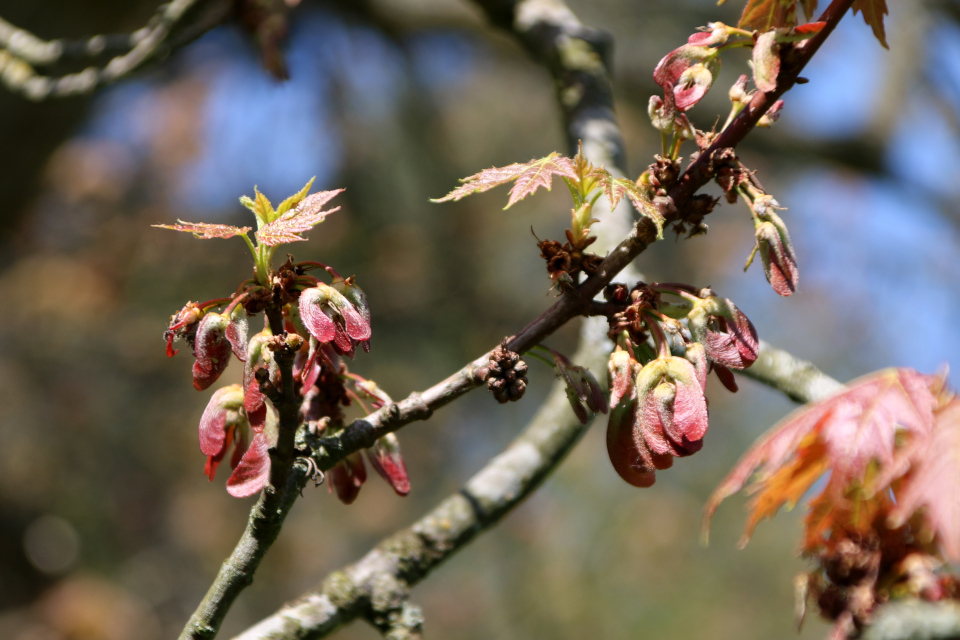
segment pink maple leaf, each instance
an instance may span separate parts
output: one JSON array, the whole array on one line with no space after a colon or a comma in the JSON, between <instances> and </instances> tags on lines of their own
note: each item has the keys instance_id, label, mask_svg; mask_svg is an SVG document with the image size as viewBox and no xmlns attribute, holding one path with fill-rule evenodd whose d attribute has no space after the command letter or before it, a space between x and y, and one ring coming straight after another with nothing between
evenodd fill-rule
<instances>
[{"instance_id":1,"label":"pink maple leaf","mask_svg":"<svg viewBox=\"0 0 960 640\"><path fill-rule=\"evenodd\" d=\"M275 220L266 224L255 233L259 244L271 246L305 240L300 234L309 230L324 220L326 216L339 210L340 207L325 211L321 208L334 197L344 190L337 190L318 192L305 197L293 208L287 211Z\"/></svg>"},{"instance_id":2,"label":"pink maple leaf","mask_svg":"<svg viewBox=\"0 0 960 640\"><path fill-rule=\"evenodd\" d=\"M436 202L457 201L468 195L487 191L495 187L513 181L514 185L510 191L510 195L506 209L533 193L541 187L551 190L553 176L557 175L575 181L579 180L578 173L572 160L554 152L545 157L532 160L526 163L516 163L503 167L486 169L462 180L463 184L442 198L431 201Z\"/></svg>"},{"instance_id":3,"label":"pink maple leaf","mask_svg":"<svg viewBox=\"0 0 960 640\"><path fill-rule=\"evenodd\" d=\"M201 239L228 238L239 235L244 235L251 230L251 227L237 227L223 224L197 223L185 222L178 219L178 224L172 225L151 225L154 227L167 229L184 232L193 233L196 237Z\"/></svg>"}]
</instances>

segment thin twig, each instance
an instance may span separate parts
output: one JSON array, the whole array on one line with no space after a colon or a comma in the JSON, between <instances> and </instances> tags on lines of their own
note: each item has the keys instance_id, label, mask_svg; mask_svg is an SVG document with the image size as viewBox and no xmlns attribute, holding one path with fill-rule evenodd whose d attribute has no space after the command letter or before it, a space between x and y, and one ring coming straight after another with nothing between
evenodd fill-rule
<instances>
[{"instance_id":1,"label":"thin twig","mask_svg":"<svg viewBox=\"0 0 960 640\"><path fill-rule=\"evenodd\" d=\"M230 15L233 5L232 0L174 0L161 6L148 25L127 36L94 37L83 43L68 43L57 40L46 42L0 18L0 80L12 91L36 101L52 98L91 93L97 88L129 76L151 61L168 54L176 48L184 45L221 23ZM40 75L35 72L34 65L47 65L61 61L69 54L99 55L109 46L122 46L124 38L130 47L128 51L111 59L101 68L89 67L79 72L56 77Z\"/></svg>"}]
</instances>

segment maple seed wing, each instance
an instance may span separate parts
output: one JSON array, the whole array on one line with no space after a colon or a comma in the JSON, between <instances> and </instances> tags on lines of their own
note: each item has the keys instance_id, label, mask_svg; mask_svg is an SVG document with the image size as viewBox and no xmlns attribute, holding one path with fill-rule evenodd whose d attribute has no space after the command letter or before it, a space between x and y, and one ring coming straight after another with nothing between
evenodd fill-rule
<instances>
[{"instance_id":1,"label":"maple seed wing","mask_svg":"<svg viewBox=\"0 0 960 640\"><path fill-rule=\"evenodd\" d=\"M227 481L227 491L231 496L240 498L247 497L257 494L266 484L269 478L270 468L270 457L268 452L269 446L265 434L261 432L255 434L249 447L243 455L239 463Z\"/></svg>"}]
</instances>

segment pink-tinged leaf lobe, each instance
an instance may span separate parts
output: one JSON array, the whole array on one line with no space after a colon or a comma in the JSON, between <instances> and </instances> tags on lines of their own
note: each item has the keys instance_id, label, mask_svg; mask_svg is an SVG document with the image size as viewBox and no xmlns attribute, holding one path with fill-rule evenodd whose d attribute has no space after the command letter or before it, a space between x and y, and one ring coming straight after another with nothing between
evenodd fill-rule
<instances>
[{"instance_id":1,"label":"pink-tinged leaf lobe","mask_svg":"<svg viewBox=\"0 0 960 640\"><path fill-rule=\"evenodd\" d=\"M792 504L826 471L832 472L823 493L843 494L850 483L863 481L868 465L876 461L882 468L896 466L895 449L897 434L903 432L920 441L929 442L942 381L939 377L921 374L911 369L887 369L856 380L840 391L821 401L805 406L789 415L753 445L713 493L705 508L705 524L723 499L744 488L749 478L757 471L752 490L759 492L751 503L752 514L747 523L745 540L759 520L771 516L785 503Z\"/></svg>"},{"instance_id":2,"label":"pink-tinged leaf lobe","mask_svg":"<svg viewBox=\"0 0 960 640\"><path fill-rule=\"evenodd\" d=\"M884 17L889 11L885 0L855 0L852 6L853 14L861 12L865 23L870 26L875 36L884 48L889 49L885 36Z\"/></svg>"},{"instance_id":3,"label":"pink-tinged leaf lobe","mask_svg":"<svg viewBox=\"0 0 960 640\"><path fill-rule=\"evenodd\" d=\"M200 239L228 238L239 235L244 235L251 230L251 227L237 227L223 224L197 223L186 222L179 220L177 225L152 225L153 227L191 233Z\"/></svg>"},{"instance_id":4,"label":"pink-tinged leaf lobe","mask_svg":"<svg viewBox=\"0 0 960 640\"><path fill-rule=\"evenodd\" d=\"M960 399L955 398L936 413L936 422L929 444L922 439L916 439L908 445L911 469L897 494L897 503L890 515L890 524L895 527L900 526L912 517L915 512L920 511L925 527L935 534L949 560L953 562L960 562Z\"/></svg>"},{"instance_id":5,"label":"pink-tinged leaf lobe","mask_svg":"<svg viewBox=\"0 0 960 640\"><path fill-rule=\"evenodd\" d=\"M511 181L515 183L509 193L510 195L506 209L533 193L541 187L551 190L553 176L560 176L575 181L580 179L572 160L555 152L543 158L532 160L526 163L515 163L504 167L487 169L463 179L463 184L442 198L433 200L435 202L457 201L468 195L484 192Z\"/></svg>"},{"instance_id":6,"label":"pink-tinged leaf lobe","mask_svg":"<svg viewBox=\"0 0 960 640\"><path fill-rule=\"evenodd\" d=\"M344 189L338 189L330 191L318 192L305 197L294 207L259 229L256 233L257 241L262 245L271 246L307 240L299 235L308 231L324 220L326 216L339 210L340 207L325 211L321 208Z\"/></svg>"}]
</instances>

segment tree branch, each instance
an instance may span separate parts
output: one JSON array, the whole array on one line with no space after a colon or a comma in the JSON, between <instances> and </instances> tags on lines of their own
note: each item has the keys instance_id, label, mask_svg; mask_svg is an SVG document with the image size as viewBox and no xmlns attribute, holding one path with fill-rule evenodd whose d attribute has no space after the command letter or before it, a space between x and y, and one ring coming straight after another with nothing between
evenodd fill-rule
<instances>
[{"instance_id":1,"label":"tree branch","mask_svg":"<svg viewBox=\"0 0 960 640\"><path fill-rule=\"evenodd\" d=\"M782 392L797 403L806 403L821 399L843 388L843 384L820 371L811 363L798 358L761 340L758 358L749 368L735 372L755 380Z\"/></svg>"},{"instance_id":2,"label":"tree branch","mask_svg":"<svg viewBox=\"0 0 960 640\"><path fill-rule=\"evenodd\" d=\"M434 410L447 404L480 384L481 380L476 372L488 359L488 352L442 382L419 394L415 393L399 403L388 406L350 425L335 436L322 439L316 453L316 462L321 469L326 470L350 453L372 445L376 439L415 420L428 418ZM678 211L682 211L688 200L711 179L709 159L714 151L738 145L766 111L784 92L795 84L798 75L849 8L854 0L834 0L821 17L827 24L815 37L791 47L784 47L782 64L776 89L770 92L758 92L748 108L744 109L733 122L684 172L677 185L670 193ZM587 310L593 298L622 270L657 239L653 223L643 217L630 231L617 247L610 252L601 264L596 274L589 277L572 292L566 293L551 307L509 340L509 349L522 354L569 320ZM515 9L517 22L524 14L524 7L549 7L551 15L569 18L572 14L561 3L550 0L527 0L515 3L488 2L498 8L492 15L502 21L506 4ZM563 38L557 37L556 42L564 42Z\"/></svg>"},{"instance_id":3,"label":"tree branch","mask_svg":"<svg viewBox=\"0 0 960 640\"><path fill-rule=\"evenodd\" d=\"M270 451L271 464L269 484L265 487L250 514L245 530L230 556L225 561L202 601L181 632L180 640L212 639L217 633L227 612L238 595L252 583L254 574L266 552L277 538L286 516L309 477L309 465L305 460L294 464L295 452L294 440L299 423L300 398L296 395L292 372L295 350L285 343L274 351L283 388L270 397L279 415L278 441ZM281 308L273 306L265 310L274 336L284 336Z\"/></svg>"},{"instance_id":4,"label":"tree branch","mask_svg":"<svg viewBox=\"0 0 960 640\"><path fill-rule=\"evenodd\" d=\"M357 563L330 574L316 590L307 593L240 635L237 640L300 639L325 637L339 627L359 617L368 620L382 631L391 620L404 614L403 606L411 588L426 577L441 563L468 544L480 533L493 526L534 491L562 460L586 430L570 411L562 385L556 385L536 416L522 434L455 493L450 496L412 526L387 537ZM603 345L587 338L575 356L576 361L598 368L603 366L606 353ZM596 328L605 324L601 321L587 332L596 335Z\"/></svg>"},{"instance_id":5,"label":"tree branch","mask_svg":"<svg viewBox=\"0 0 960 640\"><path fill-rule=\"evenodd\" d=\"M418 639L422 622L419 610L406 602L409 589L441 562L516 506L555 468L584 431L567 408L563 386L557 385L531 425L506 451L492 461L461 490L412 527L386 539L357 564L330 575L318 591L306 595L293 606L267 619L242 637L319 637L361 615L390 637ZM498 1L477 0L494 23L511 28L527 49L553 73L571 144L582 139L588 158L623 173L623 145L613 112L612 93L604 61L609 55L609 38L583 26L562 2L549 0ZM382 408L330 437L311 443L315 465L326 472L350 453L372 446L377 439L415 420L425 420L435 411L482 383L481 369L489 359L489 351L433 387ZM687 169L671 195L679 210L711 177L706 169L713 150L737 145L781 94L793 85L798 74L853 1L835 0L823 15L829 22L817 37L786 51L778 88L767 94L760 94L722 136ZM632 228L601 264L597 272L507 341L511 350L523 353L574 317L583 313L606 284L657 238L652 224L644 218ZM582 344L575 358L595 370L604 367L605 322L599 318L585 321ZM293 500L290 490L305 483L306 475L297 464L287 494ZM262 538L253 568L276 536ZM275 512L281 522L288 508ZM209 592L218 592L220 576ZM265 491L258 506L268 497Z\"/></svg>"},{"instance_id":6,"label":"tree branch","mask_svg":"<svg viewBox=\"0 0 960 640\"><path fill-rule=\"evenodd\" d=\"M174 0L161 6L146 26L129 35L115 36L96 36L80 43L60 40L44 41L0 18L0 80L12 91L37 101L53 97L62 97L90 93L100 87L126 77L139 70L150 61L168 54L173 50L188 43L224 21L233 9L233 0ZM98 56L115 48L126 52L109 60L103 68L88 67L82 71L57 77L38 75L33 67L53 64L71 58Z\"/></svg>"}]
</instances>

